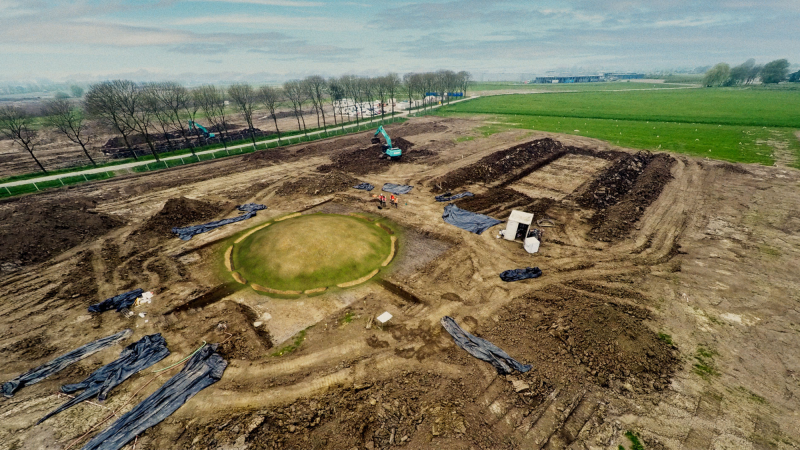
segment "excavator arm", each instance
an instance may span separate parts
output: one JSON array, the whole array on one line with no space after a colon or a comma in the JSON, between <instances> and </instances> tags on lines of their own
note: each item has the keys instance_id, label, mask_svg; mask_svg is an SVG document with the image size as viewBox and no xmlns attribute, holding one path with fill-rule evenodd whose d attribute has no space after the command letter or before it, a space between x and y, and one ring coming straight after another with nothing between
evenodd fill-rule
<instances>
[{"instance_id":1,"label":"excavator arm","mask_svg":"<svg viewBox=\"0 0 800 450\"><path fill-rule=\"evenodd\" d=\"M204 135L207 138L211 138L215 137L215 134L213 133L208 132L208 130L197 122L190 120L189 123L189 130L196 129L200 130Z\"/></svg>"}]
</instances>

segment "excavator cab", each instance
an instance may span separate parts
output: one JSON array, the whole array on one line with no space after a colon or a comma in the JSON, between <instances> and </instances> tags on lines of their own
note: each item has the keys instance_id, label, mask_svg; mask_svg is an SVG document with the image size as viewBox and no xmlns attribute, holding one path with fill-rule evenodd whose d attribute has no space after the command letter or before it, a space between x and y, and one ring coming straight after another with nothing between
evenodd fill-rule
<instances>
[{"instance_id":1,"label":"excavator cab","mask_svg":"<svg viewBox=\"0 0 800 450\"><path fill-rule=\"evenodd\" d=\"M394 160L399 159L402 155L402 149L394 147L392 145L391 139L384 129L382 124L376 131L371 141L373 145L374 144L379 144L380 142L379 134L382 134L387 143L382 145L382 155L388 156Z\"/></svg>"}]
</instances>

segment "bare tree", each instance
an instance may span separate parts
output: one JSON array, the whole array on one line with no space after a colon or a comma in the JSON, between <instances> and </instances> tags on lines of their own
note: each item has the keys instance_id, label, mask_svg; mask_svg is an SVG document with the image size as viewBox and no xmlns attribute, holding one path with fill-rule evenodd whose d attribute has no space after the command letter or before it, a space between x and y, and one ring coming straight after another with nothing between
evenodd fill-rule
<instances>
[{"instance_id":1,"label":"bare tree","mask_svg":"<svg viewBox=\"0 0 800 450\"><path fill-rule=\"evenodd\" d=\"M359 83L357 77L350 75L345 75L340 78L340 82L344 95L348 97L351 97L354 103L354 110L356 117L357 127L359 124L358 104L360 97L361 92Z\"/></svg>"},{"instance_id":2,"label":"bare tree","mask_svg":"<svg viewBox=\"0 0 800 450\"><path fill-rule=\"evenodd\" d=\"M381 121L385 120L385 106L387 103L388 90L387 81L385 76L381 76L373 79L374 89L376 95L380 103Z\"/></svg>"},{"instance_id":3,"label":"bare tree","mask_svg":"<svg viewBox=\"0 0 800 450\"><path fill-rule=\"evenodd\" d=\"M342 102L345 96L344 89L340 80L336 78L330 78L327 83L326 88L332 108L334 121L336 126L336 109L338 104L340 116L340 122L343 132L344 130L344 122L342 114Z\"/></svg>"},{"instance_id":4,"label":"bare tree","mask_svg":"<svg viewBox=\"0 0 800 450\"><path fill-rule=\"evenodd\" d=\"M170 130L173 128L172 112L162 104L159 98L159 92L161 89L160 83L152 83L144 86L141 93L142 97L141 102L141 107L146 108L149 114L153 117L170 149L175 148L172 142Z\"/></svg>"},{"instance_id":5,"label":"bare tree","mask_svg":"<svg viewBox=\"0 0 800 450\"><path fill-rule=\"evenodd\" d=\"M391 113L394 117L395 109L395 95L398 93L402 83L400 77L395 73L390 73L384 77L384 81L391 105Z\"/></svg>"},{"instance_id":6,"label":"bare tree","mask_svg":"<svg viewBox=\"0 0 800 450\"><path fill-rule=\"evenodd\" d=\"M471 74L466 71L462 71L458 73L460 84L461 91L465 98L467 95L467 91L469 84L471 81Z\"/></svg>"},{"instance_id":7,"label":"bare tree","mask_svg":"<svg viewBox=\"0 0 800 450\"><path fill-rule=\"evenodd\" d=\"M0 107L0 133L13 141L27 151L42 171L46 174L47 170L43 166L34 154L34 149L38 142L38 133L31 128L31 115L20 108L11 106Z\"/></svg>"},{"instance_id":8,"label":"bare tree","mask_svg":"<svg viewBox=\"0 0 800 450\"><path fill-rule=\"evenodd\" d=\"M317 110L322 116L322 125L327 135L327 127L324 109L324 104L326 93L326 89L327 83L323 77L316 75L305 78L305 82L312 101L314 103ZM319 125L319 116L318 118L318 127Z\"/></svg>"},{"instance_id":9,"label":"bare tree","mask_svg":"<svg viewBox=\"0 0 800 450\"><path fill-rule=\"evenodd\" d=\"M127 148L131 153L134 159L138 160L136 153L131 144L129 137L135 130L131 128L123 113L119 100L118 85L118 81L107 81L90 86L84 101L85 109L89 114L98 118L120 133Z\"/></svg>"},{"instance_id":10,"label":"bare tree","mask_svg":"<svg viewBox=\"0 0 800 450\"><path fill-rule=\"evenodd\" d=\"M374 115L374 102L376 91L376 83L375 79L368 77L361 77L358 79L358 83L361 87L362 94L365 101L361 103L362 107L362 117L363 115L363 103L367 103L369 105L368 108L372 109L372 115Z\"/></svg>"},{"instance_id":11,"label":"bare tree","mask_svg":"<svg viewBox=\"0 0 800 450\"><path fill-rule=\"evenodd\" d=\"M192 104L192 97L189 91L183 86L174 82L164 82L156 85L153 91L153 95L157 98L162 107L167 113L166 115L172 124L173 128L177 129L183 138L193 155L196 156L194 146L189 139L189 130L188 123L180 118L184 114L188 115L190 120L194 120L197 111L199 107Z\"/></svg>"},{"instance_id":12,"label":"bare tree","mask_svg":"<svg viewBox=\"0 0 800 450\"><path fill-rule=\"evenodd\" d=\"M220 130L221 140L225 149L227 149L226 138L227 125L224 96L224 90L212 85L203 85L193 92L194 98L206 117L212 125Z\"/></svg>"},{"instance_id":13,"label":"bare tree","mask_svg":"<svg viewBox=\"0 0 800 450\"><path fill-rule=\"evenodd\" d=\"M122 111L122 120L126 121L128 127L142 134L156 161L160 161L153 140L152 133L154 126L154 112L148 107L147 94L147 88L138 86L134 82L127 80L114 80L117 87L119 105Z\"/></svg>"},{"instance_id":14,"label":"bare tree","mask_svg":"<svg viewBox=\"0 0 800 450\"><path fill-rule=\"evenodd\" d=\"M259 90L259 97L261 101L270 113L270 114L273 119L278 137L278 142L280 146L280 132L278 126L276 114L277 105L281 100L283 96L281 89L269 86L262 86Z\"/></svg>"},{"instance_id":15,"label":"bare tree","mask_svg":"<svg viewBox=\"0 0 800 450\"><path fill-rule=\"evenodd\" d=\"M302 109L303 105L307 100L307 92L300 80L293 80L288 82L284 83L284 91L287 97L290 101L292 105L294 114L297 120L298 126L298 131L304 131L307 137L307 133ZM302 129L300 122L302 119Z\"/></svg>"},{"instance_id":16,"label":"bare tree","mask_svg":"<svg viewBox=\"0 0 800 450\"><path fill-rule=\"evenodd\" d=\"M90 140L90 136L86 133L87 129L83 112L80 108L73 105L68 101L64 99L55 99L45 103L44 111L46 124L54 128L63 134L72 142L81 146L85 154L92 164L96 166L96 163L90 155L86 147Z\"/></svg>"},{"instance_id":17,"label":"bare tree","mask_svg":"<svg viewBox=\"0 0 800 450\"><path fill-rule=\"evenodd\" d=\"M253 123L253 112L257 97L255 91L250 84L242 83L237 83L232 85L228 89L228 94L241 113L247 125L251 136L251 140L254 146L256 145L255 138L255 131Z\"/></svg>"}]
</instances>

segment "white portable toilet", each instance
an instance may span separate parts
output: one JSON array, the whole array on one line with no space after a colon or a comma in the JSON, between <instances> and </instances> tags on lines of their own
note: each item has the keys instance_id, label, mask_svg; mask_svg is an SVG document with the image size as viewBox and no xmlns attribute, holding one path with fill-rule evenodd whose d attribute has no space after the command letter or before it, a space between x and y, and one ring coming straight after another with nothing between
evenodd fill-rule
<instances>
[{"instance_id":1,"label":"white portable toilet","mask_svg":"<svg viewBox=\"0 0 800 450\"><path fill-rule=\"evenodd\" d=\"M532 213L528 213L516 210L512 210L507 223L507 226L502 236L507 240L513 241L521 225L524 229L523 242L527 236L527 232L533 221L534 216Z\"/></svg>"}]
</instances>

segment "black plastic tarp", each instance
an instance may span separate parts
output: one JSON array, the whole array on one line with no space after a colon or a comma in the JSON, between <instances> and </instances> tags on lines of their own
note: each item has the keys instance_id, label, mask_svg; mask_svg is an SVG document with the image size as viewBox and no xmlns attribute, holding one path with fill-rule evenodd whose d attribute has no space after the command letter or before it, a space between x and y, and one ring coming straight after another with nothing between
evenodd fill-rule
<instances>
[{"instance_id":1,"label":"black plastic tarp","mask_svg":"<svg viewBox=\"0 0 800 450\"><path fill-rule=\"evenodd\" d=\"M107 299L102 302L89 306L88 310L89 312L98 313L114 309L116 309L118 312L131 307L137 298L143 294L143 289L139 288L134 290L120 294L116 296Z\"/></svg>"},{"instance_id":2,"label":"black plastic tarp","mask_svg":"<svg viewBox=\"0 0 800 450\"><path fill-rule=\"evenodd\" d=\"M459 194L453 195L449 192L435 197L436 202L447 202L455 200L466 197L471 197L475 195L468 191Z\"/></svg>"},{"instance_id":3,"label":"black plastic tarp","mask_svg":"<svg viewBox=\"0 0 800 450\"><path fill-rule=\"evenodd\" d=\"M444 221L458 227L477 234L480 234L487 229L502 222L501 221L485 215L475 213L461 209L453 204L449 204L445 206L442 217Z\"/></svg>"},{"instance_id":4,"label":"black plastic tarp","mask_svg":"<svg viewBox=\"0 0 800 450\"><path fill-rule=\"evenodd\" d=\"M406 185L401 185L390 183L385 183L382 189L384 191L400 195L404 194L408 194L414 187Z\"/></svg>"},{"instance_id":5,"label":"black plastic tarp","mask_svg":"<svg viewBox=\"0 0 800 450\"><path fill-rule=\"evenodd\" d=\"M38 424L59 413L79 403L97 396L99 401L104 401L111 390L136 373L147 368L160 361L170 354L166 346L166 340L159 334L152 334L144 337L135 343L129 345L121 353L119 358L95 371L80 383L65 385L61 387L61 391L68 394L81 390L82 392L39 420Z\"/></svg>"},{"instance_id":6,"label":"black plastic tarp","mask_svg":"<svg viewBox=\"0 0 800 450\"><path fill-rule=\"evenodd\" d=\"M537 278L542 275L542 271L537 267L526 267L528 268L520 269L506 270L500 274L500 277L503 281L508 282L518 281L533 278Z\"/></svg>"},{"instance_id":7,"label":"black plastic tarp","mask_svg":"<svg viewBox=\"0 0 800 450\"><path fill-rule=\"evenodd\" d=\"M246 203L248 204L239 205L237 208L239 211L250 212L262 210L267 209L266 205L251 203Z\"/></svg>"},{"instance_id":8,"label":"black plastic tarp","mask_svg":"<svg viewBox=\"0 0 800 450\"><path fill-rule=\"evenodd\" d=\"M118 333L96 340L80 347L56 358L43 365L29 371L12 380L7 382L2 385L2 394L7 397L12 397L16 391L25 386L31 385L39 382L54 374L59 372L72 364L93 354L130 336L132 333L132 329L126 329Z\"/></svg>"},{"instance_id":9,"label":"black plastic tarp","mask_svg":"<svg viewBox=\"0 0 800 450\"><path fill-rule=\"evenodd\" d=\"M530 365L524 365L512 358L504 351L487 340L477 337L465 331L450 316L446 316L441 319L441 324L449 334L453 337L455 344L463 349L473 356L481 360L491 363L500 375L511 374L512 369L523 373L528 371L533 367Z\"/></svg>"},{"instance_id":10,"label":"black plastic tarp","mask_svg":"<svg viewBox=\"0 0 800 450\"><path fill-rule=\"evenodd\" d=\"M245 213L237 217L216 221L204 224L185 227L176 227L172 228L172 232L178 235L179 238L183 240L189 240L195 235L207 232L225 225L242 221L253 217L256 215L256 211L266 208L266 205L250 204L241 205L237 208Z\"/></svg>"},{"instance_id":11,"label":"black plastic tarp","mask_svg":"<svg viewBox=\"0 0 800 450\"><path fill-rule=\"evenodd\" d=\"M221 378L228 363L216 352L217 344L204 347L188 360L183 369L152 394L128 412L123 415L108 428L96 436L84 446L82 450L118 450L149 428L156 425L168 417L198 392L215 383Z\"/></svg>"},{"instance_id":12,"label":"black plastic tarp","mask_svg":"<svg viewBox=\"0 0 800 450\"><path fill-rule=\"evenodd\" d=\"M352 187L355 189L370 191L374 189L374 186L369 183L364 182Z\"/></svg>"}]
</instances>

